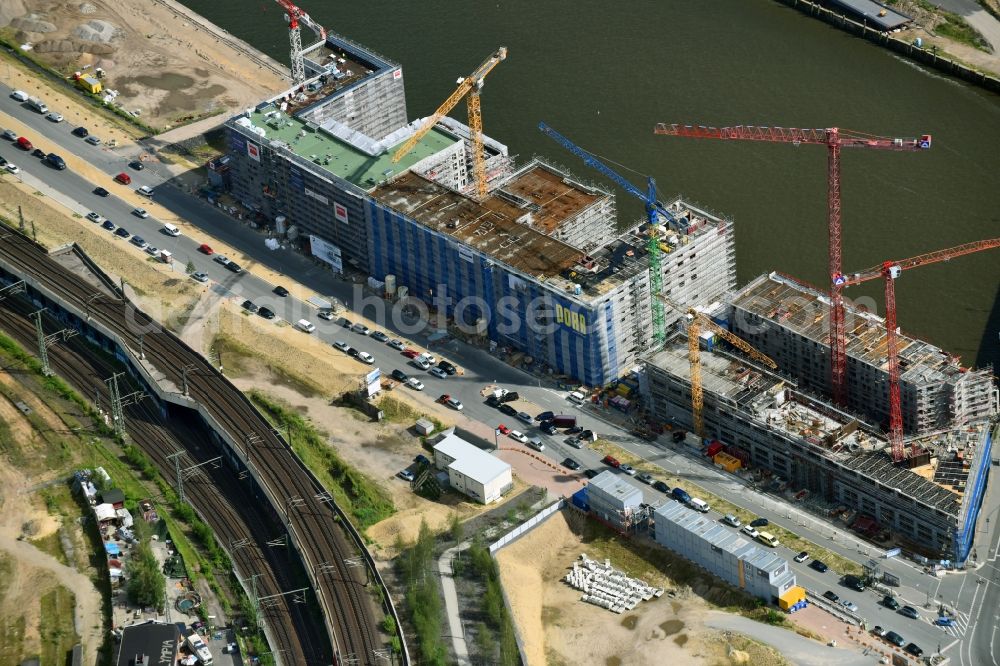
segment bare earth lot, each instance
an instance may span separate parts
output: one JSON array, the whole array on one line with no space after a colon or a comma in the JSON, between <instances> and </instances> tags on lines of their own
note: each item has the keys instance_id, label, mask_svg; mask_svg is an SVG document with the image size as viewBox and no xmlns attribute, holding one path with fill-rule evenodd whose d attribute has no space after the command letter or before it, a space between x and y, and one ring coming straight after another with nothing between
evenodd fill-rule
<instances>
[{"instance_id":1,"label":"bare earth lot","mask_svg":"<svg viewBox=\"0 0 1000 666\"><path fill-rule=\"evenodd\" d=\"M217 113L238 111L288 87L288 82L273 71L274 63L227 34L218 34L188 18L183 9L165 0L57 0L6 0L0 4L0 28L19 45L30 44L33 54L68 77L76 71L91 73L98 67L105 69L104 88L119 91L118 101L129 112L138 111L138 117L153 128L164 129Z\"/></svg>"}]
</instances>

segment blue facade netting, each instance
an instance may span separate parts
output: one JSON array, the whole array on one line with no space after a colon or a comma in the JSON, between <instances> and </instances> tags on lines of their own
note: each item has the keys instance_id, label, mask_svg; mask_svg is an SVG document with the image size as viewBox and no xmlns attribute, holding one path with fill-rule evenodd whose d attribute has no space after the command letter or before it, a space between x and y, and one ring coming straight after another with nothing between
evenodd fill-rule
<instances>
[{"instance_id":1,"label":"blue facade netting","mask_svg":"<svg viewBox=\"0 0 1000 666\"><path fill-rule=\"evenodd\" d=\"M963 507L964 516L960 516L959 524L960 528L955 531L953 539L954 557L955 563L960 565L966 561L971 551L975 534L975 530L987 486L991 461L992 438L996 427L992 425L985 434L984 441L980 451L975 470L972 474L967 493L968 500Z\"/></svg>"},{"instance_id":2,"label":"blue facade netting","mask_svg":"<svg viewBox=\"0 0 1000 666\"><path fill-rule=\"evenodd\" d=\"M434 307L444 307L446 315L470 326L480 319L486 320L487 336L499 345L510 346L553 368L558 373L568 375L590 386L604 386L618 375L618 353L611 341L615 340L615 328L619 323L609 302L589 307L564 297L558 290L548 288L477 252L453 238L428 227L373 200L367 200L371 236L369 262L370 274L380 281L393 274L398 286L406 286L410 295ZM533 309L532 303L543 304L553 317L552 333L535 330L526 323L542 312Z\"/></svg>"}]
</instances>

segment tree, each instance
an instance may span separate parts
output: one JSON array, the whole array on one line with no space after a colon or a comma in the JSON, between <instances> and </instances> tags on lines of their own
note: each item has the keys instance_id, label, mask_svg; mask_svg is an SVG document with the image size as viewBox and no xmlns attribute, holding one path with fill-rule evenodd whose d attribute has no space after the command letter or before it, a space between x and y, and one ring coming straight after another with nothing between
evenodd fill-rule
<instances>
[{"instance_id":1,"label":"tree","mask_svg":"<svg viewBox=\"0 0 1000 666\"><path fill-rule=\"evenodd\" d=\"M452 514L449 529L452 538L457 544L460 543L464 534L464 526L459 518L458 514Z\"/></svg>"},{"instance_id":2,"label":"tree","mask_svg":"<svg viewBox=\"0 0 1000 666\"><path fill-rule=\"evenodd\" d=\"M481 663L488 664L494 663L494 657L496 650L496 642L493 633L485 623L479 623L476 632L476 638L475 640Z\"/></svg>"},{"instance_id":3,"label":"tree","mask_svg":"<svg viewBox=\"0 0 1000 666\"><path fill-rule=\"evenodd\" d=\"M129 576L128 591L129 599L137 605L159 609L164 608L165 598L165 578L148 542L143 542L136 548L128 562L128 572Z\"/></svg>"},{"instance_id":4,"label":"tree","mask_svg":"<svg viewBox=\"0 0 1000 666\"><path fill-rule=\"evenodd\" d=\"M195 272L196 270L196 266L193 261L194 260L189 260L186 266L186 270L187 274L191 274Z\"/></svg>"}]
</instances>

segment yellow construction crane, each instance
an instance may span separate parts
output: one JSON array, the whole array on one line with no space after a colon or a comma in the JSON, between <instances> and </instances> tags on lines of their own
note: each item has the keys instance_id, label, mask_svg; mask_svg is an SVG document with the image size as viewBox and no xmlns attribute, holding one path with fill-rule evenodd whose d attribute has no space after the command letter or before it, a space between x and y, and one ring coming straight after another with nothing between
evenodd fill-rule
<instances>
[{"instance_id":1,"label":"yellow construction crane","mask_svg":"<svg viewBox=\"0 0 1000 666\"><path fill-rule=\"evenodd\" d=\"M703 388L701 376L700 351L700 334L703 327L718 335L756 361L774 370L778 367L771 358L758 351L736 335L716 324L707 316L697 310L682 307L661 294L659 299L675 310L691 317L687 330L692 402L692 416L694 428L699 437L704 437L703 406Z\"/></svg>"},{"instance_id":2,"label":"yellow construction crane","mask_svg":"<svg viewBox=\"0 0 1000 666\"><path fill-rule=\"evenodd\" d=\"M488 194L487 188L480 102L480 94L486 75L507 56L507 47L500 47L468 77L458 80L458 87L451 95L397 151L391 159L395 163L401 159L445 116L455 107L462 98L467 96L468 117L472 141L474 176L477 194L481 200Z\"/></svg>"}]
</instances>

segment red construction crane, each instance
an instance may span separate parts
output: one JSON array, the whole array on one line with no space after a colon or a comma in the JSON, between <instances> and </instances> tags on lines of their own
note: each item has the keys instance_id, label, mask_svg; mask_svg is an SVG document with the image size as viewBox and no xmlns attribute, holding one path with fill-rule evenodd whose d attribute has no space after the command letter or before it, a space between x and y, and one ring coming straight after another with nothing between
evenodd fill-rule
<instances>
[{"instance_id":1,"label":"red construction crane","mask_svg":"<svg viewBox=\"0 0 1000 666\"><path fill-rule=\"evenodd\" d=\"M966 244L952 248L929 253L898 261L889 261L862 271L848 275L834 275L835 281L843 287L854 285L881 277L885 278L886 324L886 338L889 369L890 418L888 436L894 462L899 462L904 457L903 426L900 397L896 308L894 289L894 281L903 270L948 260L963 255L1000 247L1000 237ZM917 447L914 443L914 454Z\"/></svg>"},{"instance_id":2,"label":"red construction crane","mask_svg":"<svg viewBox=\"0 0 1000 666\"><path fill-rule=\"evenodd\" d=\"M655 134L700 138L729 139L799 144L820 144L828 146L828 217L829 227L828 270L831 278L830 331L831 359L831 392L835 403L842 406L846 404L846 348L842 286L835 277L841 274L841 229L840 148L870 148L900 151L914 151L931 148L931 135L922 135L919 139L881 137L835 128L817 129L741 126L721 128L660 123L654 129Z\"/></svg>"},{"instance_id":3,"label":"red construction crane","mask_svg":"<svg viewBox=\"0 0 1000 666\"><path fill-rule=\"evenodd\" d=\"M305 71L301 40L300 23L304 24L312 30L322 42L326 40L326 30L310 18L308 14L303 11L289 0L275 0L285 11L285 19L289 27L291 71L293 82L297 85L305 80Z\"/></svg>"}]
</instances>

